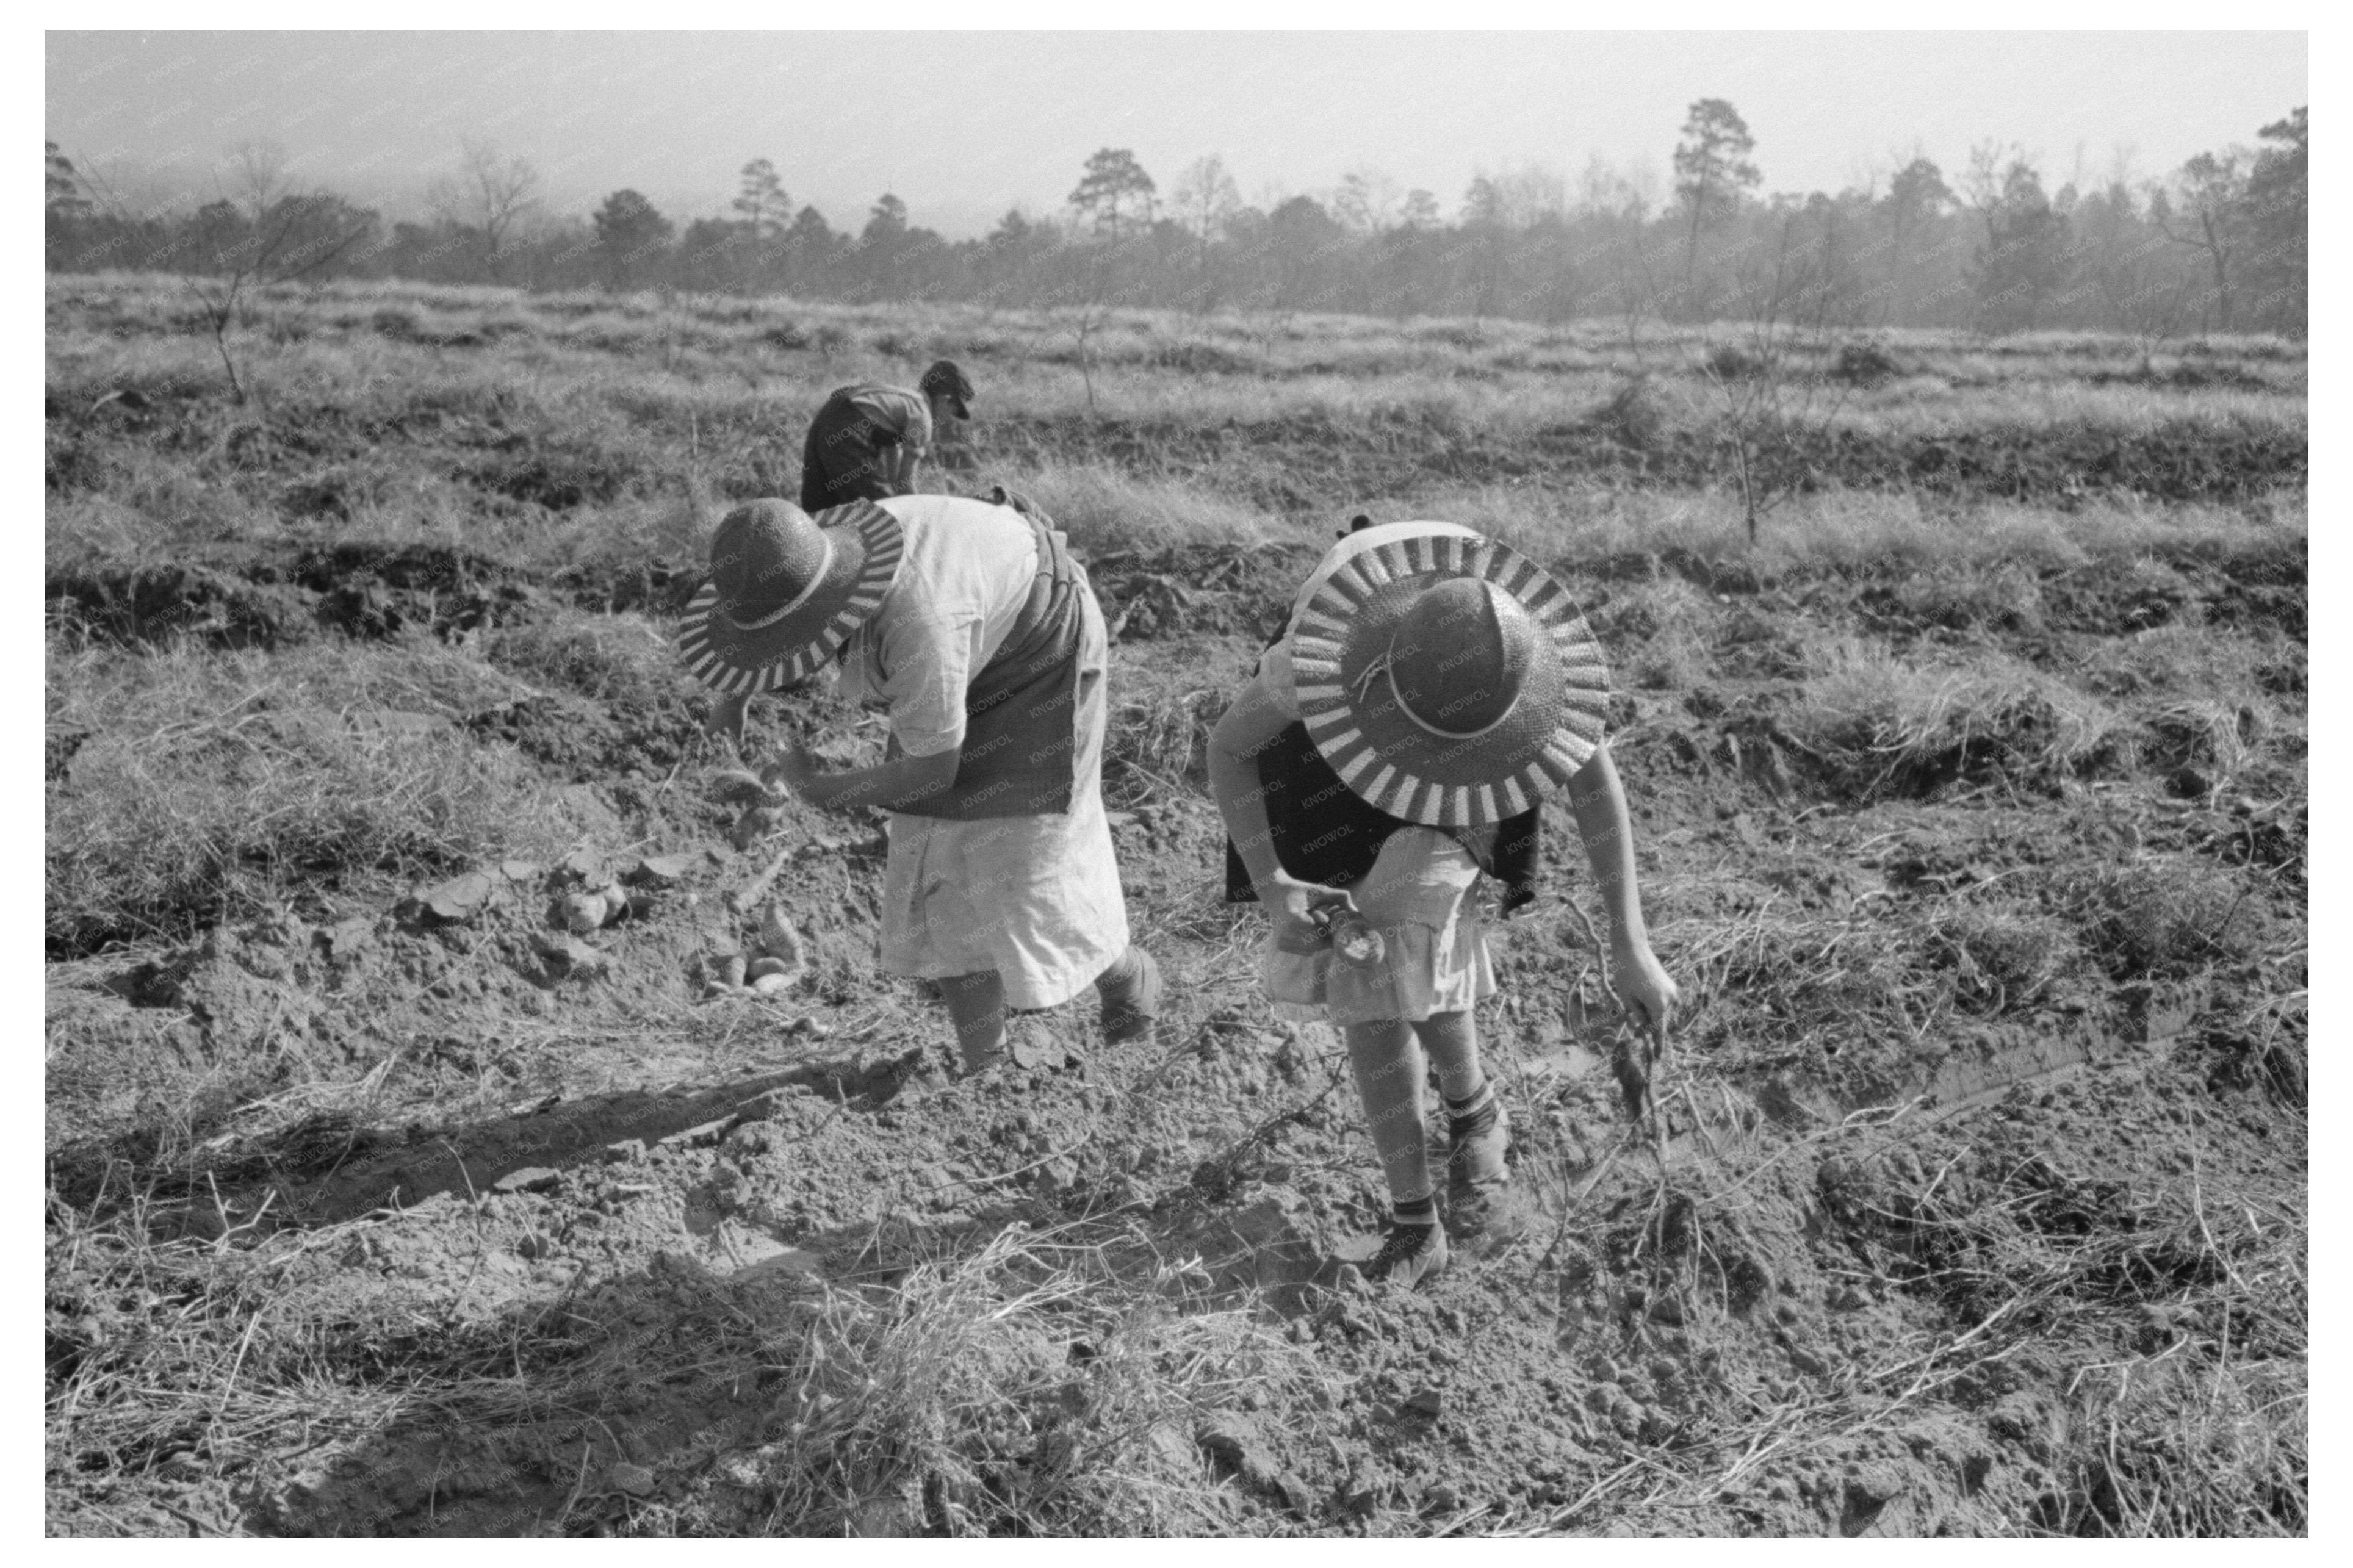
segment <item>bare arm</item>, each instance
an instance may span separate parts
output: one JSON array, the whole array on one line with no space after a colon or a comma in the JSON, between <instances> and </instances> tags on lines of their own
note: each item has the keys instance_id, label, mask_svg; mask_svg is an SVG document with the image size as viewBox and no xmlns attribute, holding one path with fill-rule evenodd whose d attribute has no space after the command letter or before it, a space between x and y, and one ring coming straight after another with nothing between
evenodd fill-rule
<instances>
[{"instance_id":1,"label":"bare arm","mask_svg":"<svg viewBox=\"0 0 2353 1568\"><path fill-rule=\"evenodd\" d=\"M1630 816L1620 781L1605 743L1570 780L1567 795L1571 811L1603 900L1610 933L1615 985L1622 1001L1638 1011L1653 1034L1662 1037L1680 993L1651 952L1641 907Z\"/></svg>"},{"instance_id":2,"label":"bare arm","mask_svg":"<svg viewBox=\"0 0 2353 1568\"><path fill-rule=\"evenodd\" d=\"M847 812L868 806L903 810L951 787L960 764L960 747L923 756L900 755L875 765L836 773L820 772L814 758L800 745L789 745L774 764L775 775L798 796L821 809Z\"/></svg>"},{"instance_id":3,"label":"bare arm","mask_svg":"<svg viewBox=\"0 0 2353 1568\"><path fill-rule=\"evenodd\" d=\"M1254 677L1243 689L1212 733L1208 749L1209 782L1229 834L1275 928L1276 944L1285 952L1314 952L1324 945L1322 934L1308 916L1311 910L1335 904L1354 909L1353 899L1344 890L1301 880L1283 870L1272 845L1263 795L1253 760L1292 722L1275 705L1261 679Z\"/></svg>"}]
</instances>

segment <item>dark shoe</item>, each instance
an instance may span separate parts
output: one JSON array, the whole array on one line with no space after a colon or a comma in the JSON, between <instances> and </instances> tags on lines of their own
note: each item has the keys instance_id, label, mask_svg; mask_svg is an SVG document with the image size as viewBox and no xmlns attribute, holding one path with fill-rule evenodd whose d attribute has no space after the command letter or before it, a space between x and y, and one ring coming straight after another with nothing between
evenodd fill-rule
<instances>
[{"instance_id":1,"label":"dark shoe","mask_svg":"<svg viewBox=\"0 0 2353 1568\"><path fill-rule=\"evenodd\" d=\"M960 1047L960 1077L969 1079L984 1074L1005 1061L1008 1055L1004 1037L1001 1033L994 1043L979 1050Z\"/></svg>"},{"instance_id":2,"label":"dark shoe","mask_svg":"<svg viewBox=\"0 0 2353 1568\"><path fill-rule=\"evenodd\" d=\"M1485 1108L1466 1116L1449 1115L1451 1166L1465 1184L1475 1186L1501 1183L1507 1178L1505 1156L1510 1144L1508 1119L1500 1098L1492 1098Z\"/></svg>"},{"instance_id":3,"label":"dark shoe","mask_svg":"<svg viewBox=\"0 0 2353 1568\"><path fill-rule=\"evenodd\" d=\"M1445 1229L1440 1224L1416 1225L1394 1223L1377 1254L1363 1267L1362 1272L1367 1280L1387 1280L1409 1287L1443 1270L1451 1257Z\"/></svg>"},{"instance_id":4,"label":"dark shoe","mask_svg":"<svg viewBox=\"0 0 2353 1568\"><path fill-rule=\"evenodd\" d=\"M1162 979L1158 965L1149 953L1139 948L1131 948L1139 963L1139 973L1117 997L1103 996L1102 1024L1107 1043L1115 1045L1152 1041L1162 993Z\"/></svg>"}]
</instances>

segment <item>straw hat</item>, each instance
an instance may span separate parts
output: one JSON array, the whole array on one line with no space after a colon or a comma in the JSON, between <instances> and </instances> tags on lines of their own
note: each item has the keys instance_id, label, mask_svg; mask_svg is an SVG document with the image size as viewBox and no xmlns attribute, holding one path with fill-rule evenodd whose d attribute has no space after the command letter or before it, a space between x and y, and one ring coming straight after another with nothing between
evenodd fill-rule
<instances>
[{"instance_id":1,"label":"straw hat","mask_svg":"<svg viewBox=\"0 0 2353 1568\"><path fill-rule=\"evenodd\" d=\"M876 610L897 573L904 542L898 520L871 501L856 500L810 515L786 500L770 498L740 505L723 518L712 537L710 576L685 610L677 641L678 653L694 674L727 696L747 695L793 684L818 668Z\"/></svg>"},{"instance_id":2,"label":"straw hat","mask_svg":"<svg viewBox=\"0 0 2353 1568\"><path fill-rule=\"evenodd\" d=\"M1363 549L1324 580L1293 618L1292 664L1301 717L1324 758L1353 793L1390 816L1430 826L1462 827L1496 823L1525 812L1582 767L1601 743L1607 700L1607 673L1601 651L1563 586L1537 565L1504 546L1474 535L1413 534Z\"/></svg>"}]
</instances>

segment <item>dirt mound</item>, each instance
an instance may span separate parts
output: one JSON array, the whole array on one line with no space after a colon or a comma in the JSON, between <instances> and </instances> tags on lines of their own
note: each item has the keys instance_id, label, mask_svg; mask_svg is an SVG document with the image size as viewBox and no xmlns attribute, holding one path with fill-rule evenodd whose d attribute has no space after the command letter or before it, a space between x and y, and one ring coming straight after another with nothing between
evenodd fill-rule
<instances>
[{"instance_id":1,"label":"dirt mound","mask_svg":"<svg viewBox=\"0 0 2353 1568\"><path fill-rule=\"evenodd\" d=\"M78 635L129 644L192 637L218 647L274 648L331 630L356 637L383 637L414 626L447 637L529 622L561 602L610 613L639 608L675 614L701 579L657 559L589 563L543 574L467 551L439 545L385 545L347 542L320 548L226 552L209 562L141 565L96 563L51 572L44 586L49 609Z\"/></svg>"}]
</instances>

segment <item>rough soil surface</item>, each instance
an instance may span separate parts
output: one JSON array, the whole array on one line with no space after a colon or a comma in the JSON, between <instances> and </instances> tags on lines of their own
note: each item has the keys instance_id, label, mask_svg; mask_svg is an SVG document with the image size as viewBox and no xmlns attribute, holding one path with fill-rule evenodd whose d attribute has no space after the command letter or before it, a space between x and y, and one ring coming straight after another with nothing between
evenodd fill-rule
<instances>
[{"instance_id":1,"label":"rough soil surface","mask_svg":"<svg viewBox=\"0 0 2353 1568\"><path fill-rule=\"evenodd\" d=\"M2226 1279L2270 1227L2302 1225L2306 1146L2299 1012L2284 1030L2274 998L2305 984L2302 755L2217 791L2158 745L2052 774L2021 730L1869 768L1799 726L1790 668L1806 645L1833 633L1878 635L1899 651L1966 646L2060 669L2158 626L2260 626L2281 639L2276 700L2301 715L2305 593L2301 546L2275 554L2035 571L1993 594L1896 572L1773 579L1704 561L1637 556L1577 569L1605 645L1644 647L1677 615L1705 622L1704 679L1622 682L1615 749L1634 806L1653 928L1688 1004L1653 1134L1629 1126L1609 1066L1613 1019L1595 954L1559 911L1584 879L1556 822L1549 899L1497 939L1504 996L1480 1022L1516 1140L1507 1196L1448 1195L1455 1264L1420 1291L1366 1289L1344 1265L1374 1246L1383 1195L1335 1039L1273 1023L1251 979L1257 918L1214 901L1221 832L1199 785L1199 740L1308 555L1299 549L1097 561L1107 613L1122 622L1109 791L1134 922L1172 982L1155 1044L1106 1048L1088 997L1045 1021L1064 1066L952 1083L938 1006L872 971L881 846L871 826L790 809L770 840L732 848L690 692L550 695L470 718L482 747L512 747L607 823L558 864L486 863L462 886L343 884L269 920L235 921L139 952L95 942L51 955L48 1161L59 1201L93 1204L167 1119L188 1134L158 1232L256 1246L273 1321L307 1322L353 1384L396 1385L426 1345L518 1392L491 1414L417 1400L382 1425L298 1410L229 1462L199 1424L105 1455L51 1439L51 1529L324 1535L745 1531L773 1520L797 1407L738 1343L1019 1227L1138 1266L1187 1311L1241 1306L1299 1352L1299 1374L1147 1434L1134 1462L1203 1489L1206 1527L1236 1532L1975 1534L2090 1529L2123 1504L2081 1468L2083 1379L2191 1377L2216 1335L2282 1399L2302 1395L2304 1344L2232 1313ZM492 562L411 551L248 559L52 582L50 598L111 639L193 627L267 646L303 637L462 636L586 600L634 614L674 581L660 566L600 581L532 581ZM866 1525L893 1532L987 1528L1051 1462L1060 1405L1014 1405L970 1478L900 1477ZM703 959L753 927L727 900L783 854L774 889L809 948L807 976L783 996L703 996ZM165 1310L53 1257L47 1319L51 1385L148 1333ZM2131 877L2219 889L2223 925L2162 929ZM637 897L611 926L558 942L557 900L616 878ZM1076 1328L1025 1351L1082 1394L1092 1342ZM775 721L848 744L842 711L818 705ZM619 1346L624 1371L586 1388L564 1368ZM2174 459L2118 448L2124 473L2175 473ZM316 1084L362 1088L304 1110Z\"/></svg>"},{"instance_id":2,"label":"rough soil surface","mask_svg":"<svg viewBox=\"0 0 2353 1568\"><path fill-rule=\"evenodd\" d=\"M1176 467L1217 473L1221 484L1268 508L1315 510L1336 495L1403 497L1437 481L1487 483L1543 476L1590 475L1620 483L1704 486L1722 470L1719 440L1712 432L1636 426L1609 416L1504 436L1407 406L1356 421L1310 415L1208 425L1179 419L1097 418L1016 422L990 437L1010 454L1114 463L1139 471ZM2101 493L2125 493L2159 500L2233 502L2305 482L2308 447L2302 433L2184 419L2140 434L2041 422L1936 436L1833 427L1794 430L1761 456L1773 482L1797 489L1896 487L1943 496L1983 496L2066 504Z\"/></svg>"}]
</instances>

